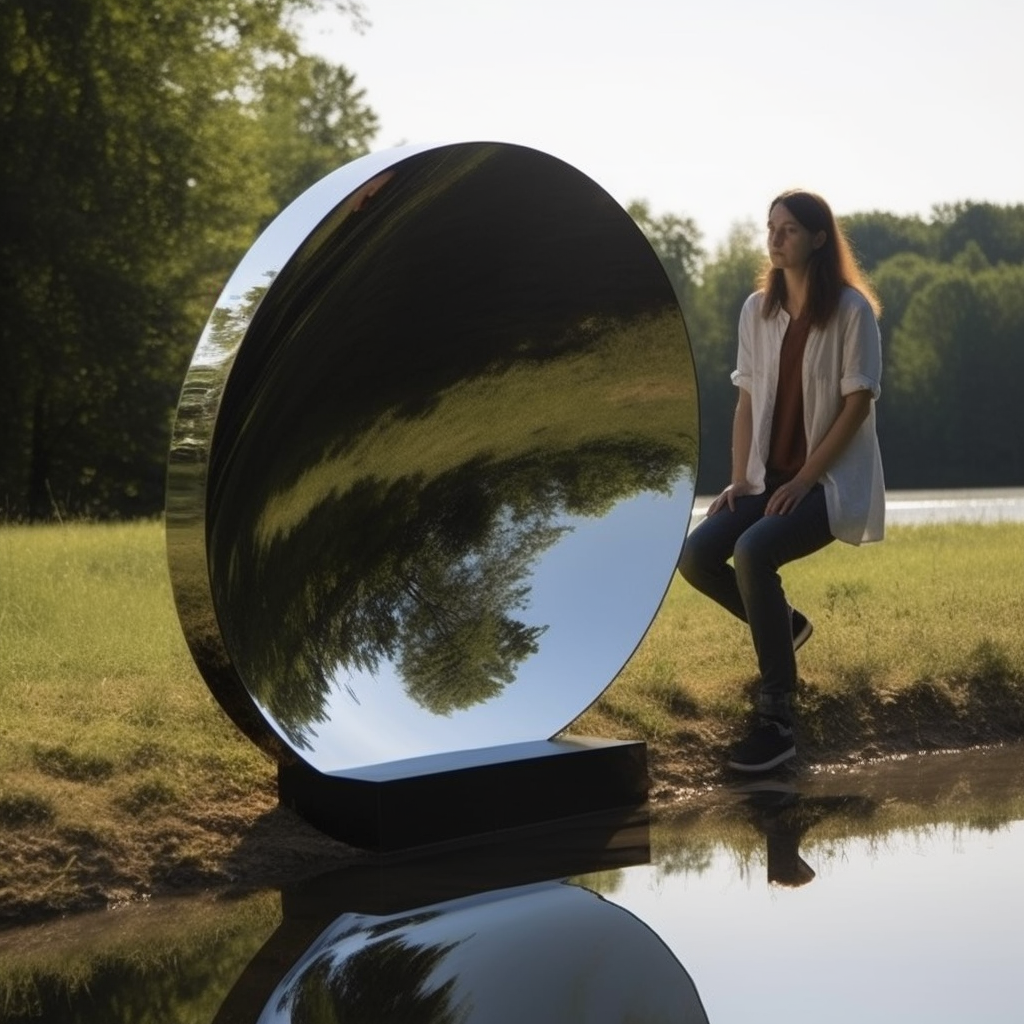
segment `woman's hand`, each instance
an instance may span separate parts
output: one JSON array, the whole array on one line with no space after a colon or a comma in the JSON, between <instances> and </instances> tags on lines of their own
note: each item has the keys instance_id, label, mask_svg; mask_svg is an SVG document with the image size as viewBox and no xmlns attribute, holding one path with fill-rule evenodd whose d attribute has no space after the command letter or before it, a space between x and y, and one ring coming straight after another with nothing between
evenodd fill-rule
<instances>
[{"instance_id":1,"label":"woman's hand","mask_svg":"<svg viewBox=\"0 0 1024 1024\"><path fill-rule=\"evenodd\" d=\"M770 497L765 510L766 515L787 514L796 508L811 489L813 485L839 457L869 414L873 397L869 390L858 390L844 396L838 415L817 447L809 455L803 467L798 475L778 488Z\"/></svg>"},{"instance_id":2,"label":"woman's hand","mask_svg":"<svg viewBox=\"0 0 1024 1024\"><path fill-rule=\"evenodd\" d=\"M727 506L731 512L735 510L735 498L754 493L755 489L747 480L728 485L710 504L706 513L709 517Z\"/></svg>"},{"instance_id":3,"label":"woman's hand","mask_svg":"<svg viewBox=\"0 0 1024 1024\"><path fill-rule=\"evenodd\" d=\"M770 496L765 508L765 515L783 515L793 511L800 503L810 490L811 486L805 483L798 478L794 478L779 486Z\"/></svg>"}]
</instances>

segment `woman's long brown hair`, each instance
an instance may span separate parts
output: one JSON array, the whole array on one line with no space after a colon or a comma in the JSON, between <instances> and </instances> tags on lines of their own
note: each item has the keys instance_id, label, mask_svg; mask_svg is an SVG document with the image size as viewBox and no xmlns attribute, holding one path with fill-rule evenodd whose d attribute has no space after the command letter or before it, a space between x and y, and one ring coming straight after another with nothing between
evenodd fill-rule
<instances>
[{"instance_id":1,"label":"woman's long brown hair","mask_svg":"<svg viewBox=\"0 0 1024 1024\"><path fill-rule=\"evenodd\" d=\"M881 312L881 303L858 263L847 238L839 226L827 202L817 194L799 189L791 189L774 198L769 205L769 216L776 205L782 203L797 221L812 234L825 233L825 242L812 253L808 267L808 289L807 310L812 326L824 326L836 312L843 287L848 286L860 292L869 303L877 318ZM786 287L783 271L768 264L761 275L757 286L766 294L762 312L766 319L775 315L786 300Z\"/></svg>"}]
</instances>

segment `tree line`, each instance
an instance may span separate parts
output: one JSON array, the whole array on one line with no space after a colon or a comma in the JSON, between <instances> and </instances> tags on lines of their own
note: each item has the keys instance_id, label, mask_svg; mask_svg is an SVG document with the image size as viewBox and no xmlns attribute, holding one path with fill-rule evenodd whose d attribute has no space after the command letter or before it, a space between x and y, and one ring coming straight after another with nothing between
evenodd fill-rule
<instances>
[{"instance_id":1,"label":"tree line","mask_svg":"<svg viewBox=\"0 0 1024 1024\"><path fill-rule=\"evenodd\" d=\"M882 302L883 379L877 421L888 488L1014 487L1024 485L1024 407L1017 390L1024 368L1024 206L965 201L934 207L930 219L875 211L839 218ZM659 254L676 290L686 317L697 373L701 406L700 492L715 493L729 482L731 422L736 396L729 375L735 364L738 314L765 260L764 233L752 224L736 225L725 243L708 256L694 220L680 215L653 216L642 200L629 209Z\"/></svg>"},{"instance_id":2,"label":"tree line","mask_svg":"<svg viewBox=\"0 0 1024 1024\"><path fill-rule=\"evenodd\" d=\"M379 119L349 69L302 52L295 18L323 4L312 0L9 0L0 6L0 215L0 299L0 518L36 520L58 516L129 517L157 514L163 506L166 455L178 392L199 333L225 281L257 234L291 199L334 168L369 151ZM965 202L937 208L930 220L871 211L843 221L882 298L885 369L878 419L889 487L1019 485L1024 479L1024 417L1014 389L1024 370L1024 207ZM738 224L725 244L709 254L694 220L678 213L655 218L642 200L629 209L654 246L676 287L690 332L702 407L700 489L713 492L727 481L736 318L764 257L759 230ZM358 0L334 0L356 29L366 23Z\"/></svg>"},{"instance_id":3,"label":"tree line","mask_svg":"<svg viewBox=\"0 0 1024 1024\"><path fill-rule=\"evenodd\" d=\"M74 515L127 517L153 514L162 508L166 456L176 397L200 330L228 276L258 233L287 202L336 166L366 153L379 125L352 73L301 51L295 17L323 4L310 0L6 0L0 7L0 169L3 232L0 236L0 514L7 519ZM365 16L358 2L335 1L358 27Z\"/></svg>"}]
</instances>

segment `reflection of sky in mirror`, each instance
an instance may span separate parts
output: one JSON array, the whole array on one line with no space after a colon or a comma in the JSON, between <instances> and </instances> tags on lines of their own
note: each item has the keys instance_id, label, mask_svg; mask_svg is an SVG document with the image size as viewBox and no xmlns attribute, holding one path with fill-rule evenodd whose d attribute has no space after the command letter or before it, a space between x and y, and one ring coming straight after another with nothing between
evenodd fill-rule
<instances>
[{"instance_id":1,"label":"reflection of sky in mirror","mask_svg":"<svg viewBox=\"0 0 1024 1024\"><path fill-rule=\"evenodd\" d=\"M607 685L629 657L652 620L670 582L686 528L693 497L692 481L686 479L669 495L646 493L619 504L601 518L567 517L563 522L572 529L541 557L530 578L531 590L521 617L528 625L549 625L537 653L520 664L517 677L497 698L445 716L435 715L408 697L392 663L382 663L377 674L338 672L328 704L328 722L310 728L318 734L311 750L302 754L315 767L326 771L446 751L548 738L575 718ZM358 708L348 690L357 694Z\"/></svg>"}]
</instances>

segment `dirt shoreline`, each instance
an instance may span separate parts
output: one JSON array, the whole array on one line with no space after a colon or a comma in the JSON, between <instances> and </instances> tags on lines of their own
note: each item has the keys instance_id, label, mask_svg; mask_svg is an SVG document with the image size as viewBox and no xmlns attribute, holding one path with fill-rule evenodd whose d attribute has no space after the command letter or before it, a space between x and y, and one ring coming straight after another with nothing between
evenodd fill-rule
<instances>
[{"instance_id":1,"label":"dirt shoreline","mask_svg":"<svg viewBox=\"0 0 1024 1024\"><path fill-rule=\"evenodd\" d=\"M175 813L128 821L120 834L99 840L89 832L50 825L29 825L0 831L0 934L27 925L102 909L112 909L143 901L215 891L229 895L285 885L348 865L375 859L373 854L328 837L278 802L276 787L270 775L250 793L229 802L204 801L201 795ZM715 784L707 772L709 761L691 758L672 769L650 749L650 807L677 801Z\"/></svg>"},{"instance_id":2,"label":"dirt shoreline","mask_svg":"<svg viewBox=\"0 0 1024 1024\"><path fill-rule=\"evenodd\" d=\"M137 822L128 832L105 843L57 828L8 829L0 837L0 935L30 924L167 897L216 893L231 895L278 887L350 865L375 859L373 855L324 835L277 801L276 786L265 784L248 796L229 805L197 803L173 818ZM700 800L737 779L723 767L722 748L715 744L700 750L679 751L649 747L650 809L655 813ZM938 734L926 745L901 741L852 753L802 755L788 773L797 779L820 772L850 770L865 763L939 751L975 749L986 744L957 746Z\"/></svg>"}]
</instances>

